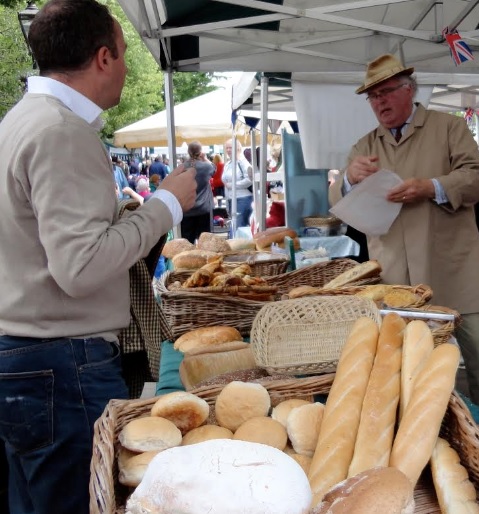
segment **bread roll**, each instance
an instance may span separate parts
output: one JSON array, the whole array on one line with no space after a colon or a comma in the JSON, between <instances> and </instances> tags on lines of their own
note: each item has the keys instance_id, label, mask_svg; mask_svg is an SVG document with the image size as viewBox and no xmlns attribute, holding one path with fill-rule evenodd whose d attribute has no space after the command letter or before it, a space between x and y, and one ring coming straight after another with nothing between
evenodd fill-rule
<instances>
[{"instance_id":1,"label":"bread roll","mask_svg":"<svg viewBox=\"0 0 479 514\"><path fill-rule=\"evenodd\" d=\"M459 456L455 450L443 438L438 438L431 458L431 468L434 485L438 499L442 514L479 514L479 506L476 500L476 491L474 486L469 479L467 470L461 465Z\"/></svg>"},{"instance_id":2,"label":"bread roll","mask_svg":"<svg viewBox=\"0 0 479 514\"><path fill-rule=\"evenodd\" d=\"M156 451L149 451L138 454L122 448L118 458L118 464L119 470L118 479L121 484L131 487L137 487L141 481L151 460L160 452Z\"/></svg>"},{"instance_id":3,"label":"bread roll","mask_svg":"<svg viewBox=\"0 0 479 514\"><path fill-rule=\"evenodd\" d=\"M332 289L342 287L360 279L363 279L371 277L378 276L382 270L381 266L377 260L370 260L359 264L347 270L336 277L323 286L323 289Z\"/></svg>"},{"instance_id":4,"label":"bread roll","mask_svg":"<svg viewBox=\"0 0 479 514\"><path fill-rule=\"evenodd\" d=\"M206 401L190 393L181 391L177 391L160 396L151 409L151 415L168 419L175 424L183 434L203 424L209 416L209 406Z\"/></svg>"},{"instance_id":5,"label":"bread roll","mask_svg":"<svg viewBox=\"0 0 479 514\"><path fill-rule=\"evenodd\" d=\"M208 440L219 439L233 439L233 432L226 428L215 425L203 425L192 430L185 434L182 441L183 446L200 443Z\"/></svg>"},{"instance_id":6,"label":"bread roll","mask_svg":"<svg viewBox=\"0 0 479 514\"><path fill-rule=\"evenodd\" d=\"M324 405L318 402L304 405L293 408L287 418L287 423L286 428L288 436L295 451L299 454L305 455L312 458L317 444L321 424L324 410Z\"/></svg>"},{"instance_id":7,"label":"bread roll","mask_svg":"<svg viewBox=\"0 0 479 514\"><path fill-rule=\"evenodd\" d=\"M233 327L225 326L212 326L210 327L204 327L187 332L174 341L174 349L178 350L184 353L188 353L190 350L194 350L231 341L244 341L239 331Z\"/></svg>"},{"instance_id":8,"label":"bread roll","mask_svg":"<svg viewBox=\"0 0 479 514\"><path fill-rule=\"evenodd\" d=\"M270 248L273 243L284 245L284 238L288 236L293 239L297 239L298 235L296 231L292 229L285 227L273 227L257 233L253 235L254 242L255 240L257 250L265 250Z\"/></svg>"},{"instance_id":9,"label":"bread roll","mask_svg":"<svg viewBox=\"0 0 479 514\"><path fill-rule=\"evenodd\" d=\"M377 350L363 403L353 458L349 468L348 477L354 476L363 471L376 467L387 467L393 442L400 391L400 380L403 337L406 323L397 313L388 313L383 319L379 334Z\"/></svg>"},{"instance_id":10,"label":"bread roll","mask_svg":"<svg viewBox=\"0 0 479 514\"><path fill-rule=\"evenodd\" d=\"M367 470L338 484L326 494L323 501L311 514L413 514L415 509L412 485L404 474L395 468L385 467Z\"/></svg>"},{"instance_id":11,"label":"bread roll","mask_svg":"<svg viewBox=\"0 0 479 514\"><path fill-rule=\"evenodd\" d=\"M194 250L195 246L186 239L182 238L178 238L166 242L164 246L162 251L162 255L166 258L170 259L180 253L184 251Z\"/></svg>"},{"instance_id":12,"label":"bread roll","mask_svg":"<svg viewBox=\"0 0 479 514\"><path fill-rule=\"evenodd\" d=\"M288 437L284 426L277 421L269 417L262 416L248 419L238 427L234 434L233 439L263 444L271 446L283 451L286 446Z\"/></svg>"},{"instance_id":13,"label":"bread roll","mask_svg":"<svg viewBox=\"0 0 479 514\"><path fill-rule=\"evenodd\" d=\"M228 351L212 353L205 353L197 355L187 355L180 364L179 369L180 378L182 383L187 390L197 387L200 382L223 374L232 371L250 369L256 367L256 365L252 351L248 343L240 343L245 346L240 349ZM223 343L229 345L232 343Z\"/></svg>"},{"instance_id":14,"label":"bread roll","mask_svg":"<svg viewBox=\"0 0 479 514\"><path fill-rule=\"evenodd\" d=\"M215 404L215 413L218 424L231 430L234 432L240 425L250 418L268 415L271 404L270 398L267 389L260 384L234 381L226 385L218 395Z\"/></svg>"},{"instance_id":15,"label":"bread roll","mask_svg":"<svg viewBox=\"0 0 479 514\"><path fill-rule=\"evenodd\" d=\"M278 421L285 427L287 426L287 419L292 409L304 405L308 405L313 402L301 399L289 399L281 402L273 408L271 415L272 418Z\"/></svg>"},{"instance_id":16,"label":"bread roll","mask_svg":"<svg viewBox=\"0 0 479 514\"><path fill-rule=\"evenodd\" d=\"M172 422L167 419L159 417L149 417L140 418L134 419L124 426L119 435L119 440L122 446L127 449L135 452L156 451L160 451L181 444L182 436L181 432Z\"/></svg>"},{"instance_id":17,"label":"bread roll","mask_svg":"<svg viewBox=\"0 0 479 514\"><path fill-rule=\"evenodd\" d=\"M413 320L407 324L404 336L401 373L400 414L399 412L400 419L402 418L405 408L410 399L415 379L423 368L434 348L434 343L431 331L427 324L421 320Z\"/></svg>"},{"instance_id":18,"label":"bread roll","mask_svg":"<svg viewBox=\"0 0 479 514\"><path fill-rule=\"evenodd\" d=\"M204 250L195 249L181 252L172 257L172 262L175 270L182 269L197 269L208 263L212 259L215 257L218 257L218 253L213 252Z\"/></svg>"},{"instance_id":19,"label":"bread roll","mask_svg":"<svg viewBox=\"0 0 479 514\"><path fill-rule=\"evenodd\" d=\"M460 352L456 345L445 343L436 347L432 352L423 369L418 375L414 383L412 394L401 421L394 441L390 459L390 466L395 467L403 472L410 480L415 487L422 471L431 457L439 432L442 420L446 411L450 395L455 385L455 377L459 361Z\"/></svg>"},{"instance_id":20,"label":"bread roll","mask_svg":"<svg viewBox=\"0 0 479 514\"><path fill-rule=\"evenodd\" d=\"M308 514L311 497L311 493L306 476L301 468L294 460L275 448L260 444L234 440L213 440L197 444L175 448L158 454L150 464L141 483L128 500L126 507L126 514L144 514L148 512L158 514L186 513L193 514Z\"/></svg>"},{"instance_id":21,"label":"bread roll","mask_svg":"<svg viewBox=\"0 0 479 514\"><path fill-rule=\"evenodd\" d=\"M313 506L317 505L328 490L334 485L346 478L353 454L364 396L372 367L377 345L379 330L378 326L371 318L361 317L355 322L343 348L339 360L335 379L332 385L326 404L317 444L309 472L309 478L313 494Z\"/></svg>"}]
</instances>

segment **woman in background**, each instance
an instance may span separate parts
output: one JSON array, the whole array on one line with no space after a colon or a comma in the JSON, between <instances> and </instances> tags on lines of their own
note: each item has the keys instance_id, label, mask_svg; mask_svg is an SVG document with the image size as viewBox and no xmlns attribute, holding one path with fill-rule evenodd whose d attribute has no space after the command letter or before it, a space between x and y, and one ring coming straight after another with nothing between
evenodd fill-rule
<instances>
[{"instance_id":1,"label":"woman in background","mask_svg":"<svg viewBox=\"0 0 479 514\"><path fill-rule=\"evenodd\" d=\"M202 151L201 142L195 141L188 144L188 159L184 166L196 168L197 194L195 204L190 210L185 212L181 224L181 236L194 244L202 232L212 232L212 216L214 204L213 194L210 181L214 173L214 166L205 156Z\"/></svg>"},{"instance_id":2,"label":"woman in background","mask_svg":"<svg viewBox=\"0 0 479 514\"><path fill-rule=\"evenodd\" d=\"M237 227L250 226L250 220L253 210L252 206L253 200L253 196L252 189L253 185L252 178L252 167L243 155L242 146L237 140L237 148L236 169L233 174L232 152L233 150L232 140L230 139L224 145L226 156L229 158L225 165L222 178L225 188L225 192L228 203L228 209L231 217L232 203L232 195L233 179L236 184L237 218Z\"/></svg>"},{"instance_id":3,"label":"woman in background","mask_svg":"<svg viewBox=\"0 0 479 514\"><path fill-rule=\"evenodd\" d=\"M224 162L222 156L219 154L215 154L213 158L213 164L215 167L215 171L211 183L213 189L213 193L215 197L220 196L224 197L225 193L225 189L222 177L224 169Z\"/></svg>"}]
</instances>

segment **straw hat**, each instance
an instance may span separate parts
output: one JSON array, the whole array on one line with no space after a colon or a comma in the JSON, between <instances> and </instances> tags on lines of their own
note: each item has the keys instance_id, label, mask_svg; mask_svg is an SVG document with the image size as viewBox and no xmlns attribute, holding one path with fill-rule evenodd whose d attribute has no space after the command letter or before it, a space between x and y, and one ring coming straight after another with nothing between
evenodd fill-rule
<instances>
[{"instance_id":1,"label":"straw hat","mask_svg":"<svg viewBox=\"0 0 479 514\"><path fill-rule=\"evenodd\" d=\"M385 54L368 63L364 84L356 90L356 94L360 94L365 92L370 88L399 74L410 75L414 72L414 68L412 67L407 68L402 65L400 61L390 54Z\"/></svg>"}]
</instances>

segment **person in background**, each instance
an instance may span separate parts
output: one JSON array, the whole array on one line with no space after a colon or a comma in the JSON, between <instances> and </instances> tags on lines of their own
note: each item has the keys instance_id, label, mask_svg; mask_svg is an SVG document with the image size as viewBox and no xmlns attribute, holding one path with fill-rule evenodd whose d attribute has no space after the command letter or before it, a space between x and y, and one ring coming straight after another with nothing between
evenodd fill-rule
<instances>
[{"instance_id":1,"label":"person in background","mask_svg":"<svg viewBox=\"0 0 479 514\"><path fill-rule=\"evenodd\" d=\"M155 174L154 174L150 176L150 181L149 179L150 185L149 183L150 191L151 192L153 192L159 187L160 183L160 179L159 175Z\"/></svg>"},{"instance_id":2,"label":"person in background","mask_svg":"<svg viewBox=\"0 0 479 514\"><path fill-rule=\"evenodd\" d=\"M401 205L401 211L386 235L368 238L369 257L379 261L383 270L382 278L385 283L412 285L423 283L431 286L434 294L434 303L460 311L462 322L455 333L463 355L471 400L479 405L479 238L474 215L474 204L479 201L479 149L464 119L453 115L426 109L419 103L414 102L417 86L412 67L406 67L391 54L379 56L368 65L364 83L355 93L365 94L379 123L378 127L361 138L352 148L347 165L330 189L330 202L334 204L366 178L374 174L381 168L395 171L404 181L389 191L386 199Z\"/></svg>"},{"instance_id":3,"label":"person in background","mask_svg":"<svg viewBox=\"0 0 479 514\"><path fill-rule=\"evenodd\" d=\"M149 183L148 179L141 177L137 182L136 187L136 191L145 201L149 199L151 196Z\"/></svg>"},{"instance_id":4,"label":"person in background","mask_svg":"<svg viewBox=\"0 0 479 514\"><path fill-rule=\"evenodd\" d=\"M181 225L181 236L194 244L195 242L203 232L212 232L212 216L214 204L214 200L212 190L210 184L210 180L214 172L214 167L202 152L202 147L201 143L197 141L193 141L188 146L188 150L189 160L184 164L188 167L195 167L196 171L197 191L195 204L189 211L185 212Z\"/></svg>"},{"instance_id":5,"label":"person in background","mask_svg":"<svg viewBox=\"0 0 479 514\"><path fill-rule=\"evenodd\" d=\"M169 174L171 170L169 164L169 160L167 156L165 155L162 156L162 161L165 167L167 175L168 174Z\"/></svg>"},{"instance_id":6,"label":"person in background","mask_svg":"<svg viewBox=\"0 0 479 514\"><path fill-rule=\"evenodd\" d=\"M236 183L237 217L237 227L250 226L250 220L253 210L252 206L253 200L253 196L252 189L253 185L252 180L252 170L251 166L244 156L242 149L242 145L237 141L237 149L236 170L233 170L232 152L234 147L230 138L224 145L226 155L228 159L224 166L222 178L225 188L225 192L228 203L228 209L231 217L232 205L232 195L233 179Z\"/></svg>"},{"instance_id":7,"label":"person in background","mask_svg":"<svg viewBox=\"0 0 479 514\"><path fill-rule=\"evenodd\" d=\"M167 169L165 165L163 163L159 156L156 156L154 160L151 164L149 168L149 172L150 176L154 174L158 175L161 182L167 175Z\"/></svg>"},{"instance_id":8,"label":"person in background","mask_svg":"<svg viewBox=\"0 0 479 514\"><path fill-rule=\"evenodd\" d=\"M114 177L116 183L118 187L118 199L124 199L130 197L125 193L123 192L124 188L129 187L129 184L127 178L118 163L118 159L116 156L112 156L111 161L112 159L112 165Z\"/></svg>"},{"instance_id":9,"label":"person in background","mask_svg":"<svg viewBox=\"0 0 479 514\"><path fill-rule=\"evenodd\" d=\"M215 171L211 181L214 196L220 196L224 197L225 191L224 184L222 180L222 176L224 168L224 162L221 154L215 154L213 158L213 166L215 167Z\"/></svg>"},{"instance_id":10,"label":"person in background","mask_svg":"<svg viewBox=\"0 0 479 514\"><path fill-rule=\"evenodd\" d=\"M195 171L179 168L168 176L150 200L125 219L120 219L110 158L98 134L101 112L119 103L127 71L125 60L126 46L121 27L104 4L91 0L49 0L36 15L29 29L29 42L39 68L39 76L28 77L28 92L0 122L0 181L12 187L0 188L0 261L2 292L0 304L0 438L5 445L9 469L9 507L12 514L89 514L89 484L94 424L112 398L127 398L128 393L121 371L118 334L130 321L129 269L149 252L172 227L181 222L182 212L193 205L196 194Z\"/></svg>"}]
</instances>

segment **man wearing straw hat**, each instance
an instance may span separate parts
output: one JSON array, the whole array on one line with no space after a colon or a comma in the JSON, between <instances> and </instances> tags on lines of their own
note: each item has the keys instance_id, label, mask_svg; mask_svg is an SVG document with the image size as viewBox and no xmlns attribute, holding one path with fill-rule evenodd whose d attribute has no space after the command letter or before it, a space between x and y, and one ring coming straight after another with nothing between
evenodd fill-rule
<instances>
[{"instance_id":1,"label":"man wearing straw hat","mask_svg":"<svg viewBox=\"0 0 479 514\"><path fill-rule=\"evenodd\" d=\"M333 205L359 183L380 169L393 170L403 179L402 183L389 191L387 200L403 204L400 213L385 236L368 237L369 258L378 259L383 269L382 278L385 283L398 284L429 284L434 292L433 303L455 309L462 314L463 321L456 334L464 357L471 399L479 405L479 235L475 224L474 206L479 200L479 150L463 118L427 109L414 101L417 87L413 68L403 66L393 55L385 54L368 64L363 85L356 90L356 94L365 94L379 123L378 127L361 138L353 147L348 158L347 166L330 190L330 201Z\"/></svg>"}]
</instances>

